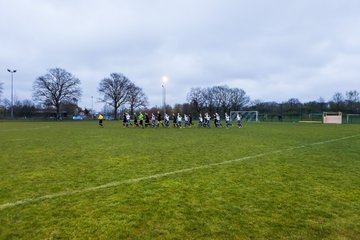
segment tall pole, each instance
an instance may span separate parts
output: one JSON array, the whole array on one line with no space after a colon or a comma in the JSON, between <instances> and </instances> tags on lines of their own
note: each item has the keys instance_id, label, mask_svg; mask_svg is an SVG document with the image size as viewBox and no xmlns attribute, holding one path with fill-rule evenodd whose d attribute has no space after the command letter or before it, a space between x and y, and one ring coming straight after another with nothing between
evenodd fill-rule
<instances>
[{"instance_id":1,"label":"tall pole","mask_svg":"<svg viewBox=\"0 0 360 240\"><path fill-rule=\"evenodd\" d=\"M168 79L165 75L164 77L163 75L162 80L163 96L163 115L165 119L166 109L166 90L165 85Z\"/></svg>"},{"instance_id":2,"label":"tall pole","mask_svg":"<svg viewBox=\"0 0 360 240\"><path fill-rule=\"evenodd\" d=\"M93 102L93 96L91 96L91 114L92 118L93 118L95 114L94 115Z\"/></svg>"},{"instance_id":3,"label":"tall pole","mask_svg":"<svg viewBox=\"0 0 360 240\"><path fill-rule=\"evenodd\" d=\"M18 70L13 70L7 69L7 71L11 73L11 118L14 118L13 111L13 105L14 101L13 96L13 74Z\"/></svg>"},{"instance_id":4,"label":"tall pole","mask_svg":"<svg viewBox=\"0 0 360 240\"><path fill-rule=\"evenodd\" d=\"M91 105L91 109L93 112L93 96L91 96L92 101Z\"/></svg>"}]
</instances>

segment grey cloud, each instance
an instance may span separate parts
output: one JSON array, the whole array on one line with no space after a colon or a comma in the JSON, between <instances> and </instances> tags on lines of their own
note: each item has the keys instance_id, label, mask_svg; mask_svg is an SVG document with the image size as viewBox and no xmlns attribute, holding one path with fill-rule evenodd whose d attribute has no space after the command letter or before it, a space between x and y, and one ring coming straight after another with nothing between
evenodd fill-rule
<instances>
[{"instance_id":1,"label":"grey cloud","mask_svg":"<svg viewBox=\"0 0 360 240\"><path fill-rule=\"evenodd\" d=\"M322 97L329 100L336 91L345 91L358 88L357 81L359 77L360 32L356 27L360 22L358 14L360 2L356 1L320 0L316 1L304 0L287 1L283 0L268 1L264 0L231 0L167 1L163 0L147 1L116 1L112 0L100 1L74 1L66 0L58 2L44 0L34 1L0 1L0 65L4 68L19 68L16 78L16 91L19 98L31 98L31 86L35 78L45 73L48 68L62 67L76 75L82 81L83 93L82 107L90 107L91 96L97 97L97 87L100 80L113 72L122 72L143 89L148 96L151 105L161 105L161 76L167 74L170 79L167 88L169 104L184 102L191 87L202 87L225 84L230 86L243 88L253 99L284 101L291 97L296 97L303 101L313 100ZM9 96L9 74L3 70L0 74L0 82L4 82L4 96Z\"/></svg>"}]
</instances>

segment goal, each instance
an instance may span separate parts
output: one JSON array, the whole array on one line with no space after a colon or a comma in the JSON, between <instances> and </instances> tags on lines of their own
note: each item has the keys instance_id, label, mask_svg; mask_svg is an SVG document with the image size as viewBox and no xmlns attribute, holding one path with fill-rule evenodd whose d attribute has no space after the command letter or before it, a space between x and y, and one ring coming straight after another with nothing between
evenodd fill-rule
<instances>
[{"instance_id":1,"label":"goal","mask_svg":"<svg viewBox=\"0 0 360 240\"><path fill-rule=\"evenodd\" d=\"M352 123L360 123L360 114L347 114L346 116L347 124Z\"/></svg>"},{"instance_id":2,"label":"goal","mask_svg":"<svg viewBox=\"0 0 360 240\"><path fill-rule=\"evenodd\" d=\"M342 113L340 112L324 112L323 115L323 123L326 124L342 124Z\"/></svg>"},{"instance_id":3,"label":"goal","mask_svg":"<svg viewBox=\"0 0 360 240\"><path fill-rule=\"evenodd\" d=\"M253 121L258 122L259 120L259 115L258 111L231 111L230 114L230 119L233 121L237 119L237 114L239 113L241 117L242 121L246 121L249 122Z\"/></svg>"},{"instance_id":4,"label":"goal","mask_svg":"<svg viewBox=\"0 0 360 240\"><path fill-rule=\"evenodd\" d=\"M321 123L323 119L323 113L309 113L308 116L309 121L319 121Z\"/></svg>"}]
</instances>

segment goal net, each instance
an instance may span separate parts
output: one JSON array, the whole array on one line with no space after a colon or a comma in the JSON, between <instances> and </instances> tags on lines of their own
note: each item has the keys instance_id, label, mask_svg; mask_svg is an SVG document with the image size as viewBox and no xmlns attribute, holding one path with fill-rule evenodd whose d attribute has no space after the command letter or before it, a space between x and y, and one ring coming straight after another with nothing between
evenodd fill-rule
<instances>
[{"instance_id":1,"label":"goal net","mask_svg":"<svg viewBox=\"0 0 360 240\"><path fill-rule=\"evenodd\" d=\"M351 123L360 123L360 114L347 114L346 119L348 124Z\"/></svg>"},{"instance_id":2,"label":"goal net","mask_svg":"<svg viewBox=\"0 0 360 240\"><path fill-rule=\"evenodd\" d=\"M324 112L323 115L323 123L326 124L342 124L342 113L340 112Z\"/></svg>"},{"instance_id":3,"label":"goal net","mask_svg":"<svg viewBox=\"0 0 360 240\"><path fill-rule=\"evenodd\" d=\"M322 122L323 118L323 113L309 113L308 116L308 120L311 121L317 121Z\"/></svg>"},{"instance_id":4,"label":"goal net","mask_svg":"<svg viewBox=\"0 0 360 240\"><path fill-rule=\"evenodd\" d=\"M253 121L258 122L259 120L259 116L258 111L231 111L230 114L230 119L233 121L237 119L237 114L239 113L241 117L242 121L246 121L249 122Z\"/></svg>"}]
</instances>

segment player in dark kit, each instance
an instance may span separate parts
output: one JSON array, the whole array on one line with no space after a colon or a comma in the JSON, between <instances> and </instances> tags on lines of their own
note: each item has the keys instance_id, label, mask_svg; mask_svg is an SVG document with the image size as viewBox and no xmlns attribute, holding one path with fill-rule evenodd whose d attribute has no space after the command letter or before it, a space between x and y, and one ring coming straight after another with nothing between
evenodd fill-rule
<instances>
[{"instance_id":1,"label":"player in dark kit","mask_svg":"<svg viewBox=\"0 0 360 240\"><path fill-rule=\"evenodd\" d=\"M133 116L134 126L139 127L138 121L138 117L136 111Z\"/></svg>"},{"instance_id":2,"label":"player in dark kit","mask_svg":"<svg viewBox=\"0 0 360 240\"><path fill-rule=\"evenodd\" d=\"M163 124L162 116L159 110L157 113L157 127L159 127L161 123L162 127L165 127L164 122Z\"/></svg>"},{"instance_id":3,"label":"player in dark kit","mask_svg":"<svg viewBox=\"0 0 360 240\"><path fill-rule=\"evenodd\" d=\"M192 121L192 117L190 113L188 116L189 118L189 120L190 128L193 124L194 125Z\"/></svg>"},{"instance_id":4,"label":"player in dark kit","mask_svg":"<svg viewBox=\"0 0 360 240\"><path fill-rule=\"evenodd\" d=\"M172 115L173 125L173 127L177 127L177 118L174 112Z\"/></svg>"},{"instance_id":5,"label":"player in dark kit","mask_svg":"<svg viewBox=\"0 0 360 240\"><path fill-rule=\"evenodd\" d=\"M148 114L146 112L145 115L145 127L148 127L150 124L150 119Z\"/></svg>"},{"instance_id":6,"label":"player in dark kit","mask_svg":"<svg viewBox=\"0 0 360 240\"><path fill-rule=\"evenodd\" d=\"M127 120L126 119L126 114L124 111L123 115L123 119L122 117L123 123L123 127L127 126L126 125Z\"/></svg>"}]
</instances>

